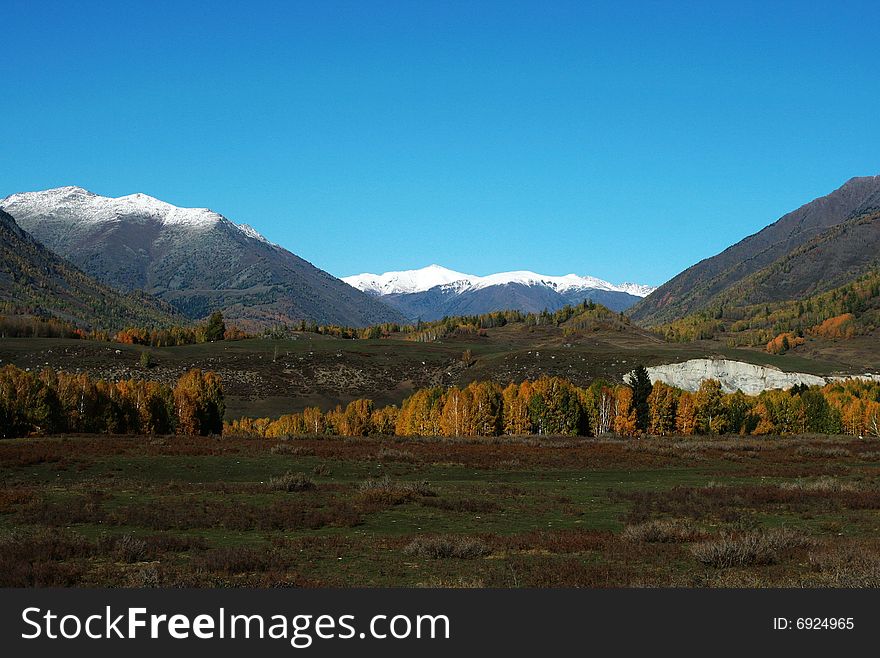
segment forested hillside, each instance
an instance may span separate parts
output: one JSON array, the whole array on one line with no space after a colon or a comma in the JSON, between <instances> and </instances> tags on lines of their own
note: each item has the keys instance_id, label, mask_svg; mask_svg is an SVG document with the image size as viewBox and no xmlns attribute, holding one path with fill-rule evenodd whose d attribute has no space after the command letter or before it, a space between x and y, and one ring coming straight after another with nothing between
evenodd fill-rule
<instances>
[{"instance_id":1,"label":"forested hillside","mask_svg":"<svg viewBox=\"0 0 880 658\"><path fill-rule=\"evenodd\" d=\"M184 320L173 308L140 292L123 295L96 281L50 251L21 229L9 214L0 209L0 316L16 316L19 324L43 324L47 321L53 321L57 324L85 330L99 329L114 330L131 325L159 326L179 324Z\"/></svg>"},{"instance_id":2,"label":"forested hillside","mask_svg":"<svg viewBox=\"0 0 880 658\"><path fill-rule=\"evenodd\" d=\"M651 326L671 322L696 313L728 312L730 308L800 299L845 285L877 265L880 248L880 176L853 178L836 191L788 214L756 234L750 236L716 256L706 259L686 270L659 288L632 309L631 317L641 324Z\"/></svg>"},{"instance_id":3,"label":"forested hillside","mask_svg":"<svg viewBox=\"0 0 880 658\"><path fill-rule=\"evenodd\" d=\"M778 346L768 345L768 351L779 353L784 338L788 345L784 348L794 347L806 337L837 339L872 334L880 325L880 270L875 269L838 288L802 299L740 306L733 305L721 306L689 315L679 320L656 326L654 331L668 340L687 341L715 338L724 336L734 345L762 345L778 341Z\"/></svg>"}]
</instances>

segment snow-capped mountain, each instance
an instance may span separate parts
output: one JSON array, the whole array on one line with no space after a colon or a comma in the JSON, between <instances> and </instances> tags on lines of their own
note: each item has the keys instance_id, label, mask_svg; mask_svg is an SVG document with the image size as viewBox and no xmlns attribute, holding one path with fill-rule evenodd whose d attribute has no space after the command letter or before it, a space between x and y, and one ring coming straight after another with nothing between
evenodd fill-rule
<instances>
[{"instance_id":1,"label":"snow-capped mountain","mask_svg":"<svg viewBox=\"0 0 880 658\"><path fill-rule=\"evenodd\" d=\"M421 292L428 290L436 286L461 282L470 282L480 278L475 276L454 271L435 264L423 268L414 270L387 272L383 274L375 274L367 273L341 278L348 284L370 294L379 295Z\"/></svg>"},{"instance_id":2,"label":"snow-capped mountain","mask_svg":"<svg viewBox=\"0 0 880 658\"><path fill-rule=\"evenodd\" d=\"M78 223L85 227L129 221L134 217L147 218L157 221L166 227L184 228L195 231L209 230L221 222L231 222L221 215L207 208L181 208L142 193L137 193L116 198L100 196L80 187L69 186L37 192L29 192L13 194L0 201L1 205L13 216L26 217L33 216L48 217L67 207L76 209L76 219L68 227L75 231ZM247 236L272 244L252 227L246 224L234 225Z\"/></svg>"},{"instance_id":3,"label":"snow-capped mountain","mask_svg":"<svg viewBox=\"0 0 880 658\"><path fill-rule=\"evenodd\" d=\"M380 295L423 292L437 286L453 284L460 290L474 290L499 285L515 283L523 285L542 285L563 292L579 289L623 292L634 296L645 297L657 288L651 286L631 283L616 285L595 277L572 274L561 276L552 276L539 274L529 271L516 271L504 272L483 276L471 275L455 271L435 264L423 268L414 270L387 272L383 274L362 273L341 279L362 291Z\"/></svg>"},{"instance_id":4,"label":"snow-capped mountain","mask_svg":"<svg viewBox=\"0 0 880 658\"><path fill-rule=\"evenodd\" d=\"M217 308L237 323L258 326L302 320L360 326L386 321L400 321L401 315L375 298L355 289L270 241L246 224L238 225L208 208L181 208L142 193L113 198L101 196L79 187L64 187L45 191L14 194L0 201L0 207L11 215L21 227L50 249L97 279L121 291L142 290L170 303L191 318L202 318Z\"/></svg>"},{"instance_id":5,"label":"snow-capped mountain","mask_svg":"<svg viewBox=\"0 0 880 658\"><path fill-rule=\"evenodd\" d=\"M346 282L363 291L376 296L400 310L411 319L420 317L425 320L436 319L448 315L470 314L510 309L528 311L553 310L588 299L604 304L613 310L625 310L655 289L651 286L629 283L616 285L595 277L572 274L561 276L550 276L527 271L513 271L480 276L458 272L435 264L421 269L389 272L378 274L365 273L342 278Z\"/></svg>"}]
</instances>

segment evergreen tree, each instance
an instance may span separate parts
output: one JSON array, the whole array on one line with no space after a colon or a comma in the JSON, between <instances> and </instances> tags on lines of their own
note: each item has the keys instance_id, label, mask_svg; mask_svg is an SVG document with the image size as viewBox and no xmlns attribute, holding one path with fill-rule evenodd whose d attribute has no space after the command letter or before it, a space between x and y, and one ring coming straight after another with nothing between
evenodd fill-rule
<instances>
[{"instance_id":1,"label":"evergreen tree","mask_svg":"<svg viewBox=\"0 0 880 658\"><path fill-rule=\"evenodd\" d=\"M205 336L207 341L216 341L223 340L226 329L222 313L219 311L214 311L209 318L205 330Z\"/></svg>"},{"instance_id":2,"label":"evergreen tree","mask_svg":"<svg viewBox=\"0 0 880 658\"><path fill-rule=\"evenodd\" d=\"M649 426L650 418L650 412L648 399L653 389L653 386L645 366L639 365L628 377L626 382L632 391L632 406L636 414L636 426L639 431L647 431Z\"/></svg>"}]
</instances>

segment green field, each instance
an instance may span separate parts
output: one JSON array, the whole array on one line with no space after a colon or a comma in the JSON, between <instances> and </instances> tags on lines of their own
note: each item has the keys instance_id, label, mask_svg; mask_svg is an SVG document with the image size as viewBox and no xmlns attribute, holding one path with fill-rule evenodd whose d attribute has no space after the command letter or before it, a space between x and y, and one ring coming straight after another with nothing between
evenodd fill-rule
<instances>
[{"instance_id":1,"label":"green field","mask_svg":"<svg viewBox=\"0 0 880 658\"><path fill-rule=\"evenodd\" d=\"M12 440L0 444L0 586L439 586L536 587L559 586L877 586L880 582L880 443L839 438L579 440L413 440L324 438L272 441L225 438L76 437Z\"/></svg>"}]
</instances>

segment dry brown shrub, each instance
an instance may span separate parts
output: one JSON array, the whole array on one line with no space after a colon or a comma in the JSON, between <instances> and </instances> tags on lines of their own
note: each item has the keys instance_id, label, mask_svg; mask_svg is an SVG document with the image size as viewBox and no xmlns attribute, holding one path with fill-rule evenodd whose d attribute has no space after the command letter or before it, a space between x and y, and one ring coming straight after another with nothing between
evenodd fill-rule
<instances>
[{"instance_id":1,"label":"dry brown shrub","mask_svg":"<svg viewBox=\"0 0 880 658\"><path fill-rule=\"evenodd\" d=\"M661 543L676 543L693 541L701 536L700 529L689 519L657 519L634 525L630 525L625 528L622 534L623 539L630 542Z\"/></svg>"},{"instance_id":2,"label":"dry brown shrub","mask_svg":"<svg viewBox=\"0 0 880 658\"><path fill-rule=\"evenodd\" d=\"M813 457L846 457L851 455L850 451L844 448L838 447L824 447L808 445L800 446L794 451L800 456Z\"/></svg>"},{"instance_id":3,"label":"dry brown shrub","mask_svg":"<svg viewBox=\"0 0 880 658\"><path fill-rule=\"evenodd\" d=\"M717 568L724 568L772 564L776 563L792 550L809 545L810 541L802 535L786 528L774 528L766 530L750 532L737 535L729 534L714 540L705 541L692 547L692 553L699 562Z\"/></svg>"},{"instance_id":4,"label":"dry brown shrub","mask_svg":"<svg viewBox=\"0 0 880 658\"><path fill-rule=\"evenodd\" d=\"M377 504L396 505L414 500L420 497L432 497L438 494L425 482L417 482L395 481L386 475L379 478L370 478L362 482L359 487L359 494L364 501Z\"/></svg>"},{"instance_id":5,"label":"dry brown shrub","mask_svg":"<svg viewBox=\"0 0 880 658\"><path fill-rule=\"evenodd\" d=\"M444 535L429 537L416 537L404 548L404 552L409 555L434 559L472 559L490 554L489 546L481 539L455 535Z\"/></svg>"},{"instance_id":6,"label":"dry brown shrub","mask_svg":"<svg viewBox=\"0 0 880 658\"><path fill-rule=\"evenodd\" d=\"M315 488L314 482L307 476L299 472L295 473L288 472L281 476L270 478L266 485L270 490L278 491L291 492L307 491Z\"/></svg>"},{"instance_id":7,"label":"dry brown shrub","mask_svg":"<svg viewBox=\"0 0 880 658\"><path fill-rule=\"evenodd\" d=\"M780 483L779 487L785 490L815 492L831 493L860 491L860 488L856 483L835 478L827 475L824 475L814 479L798 479L793 481Z\"/></svg>"},{"instance_id":8,"label":"dry brown shrub","mask_svg":"<svg viewBox=\"0 0 880 658\"><path fill-rule=\"evenodd\" d=\"M272 446L269 453L279 455L304 456L313 456L315 453L314 449L308 447L296 445L289 442L282 442Z\"/></svg>"}]
</instances>

